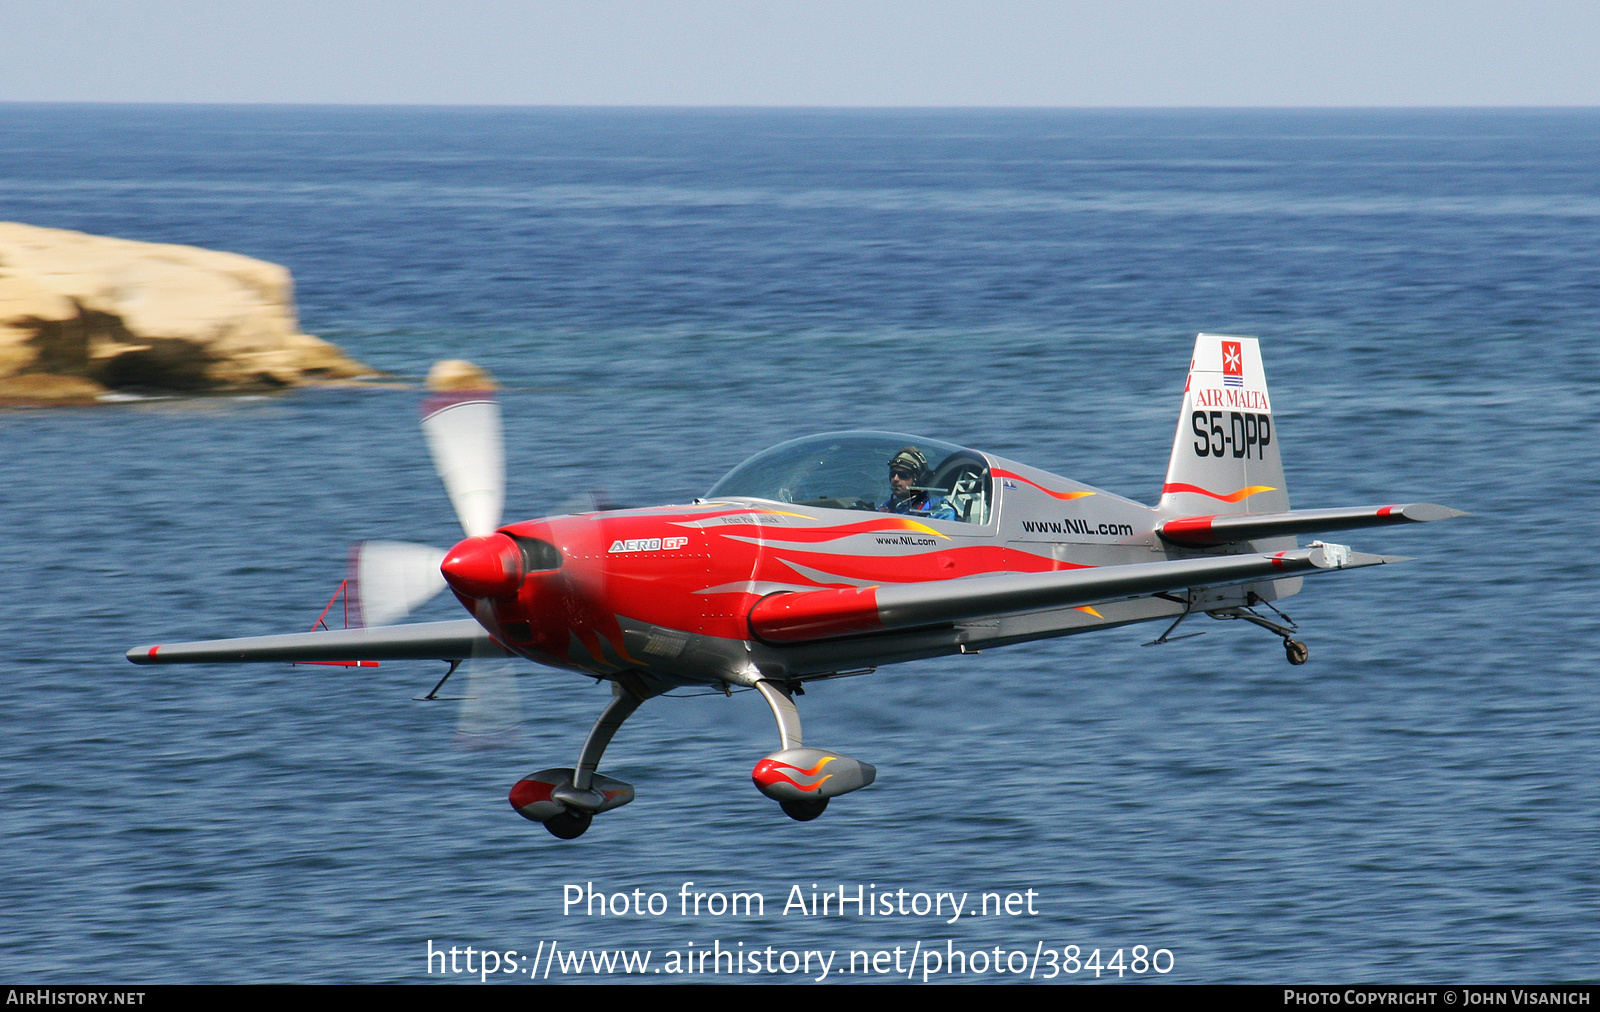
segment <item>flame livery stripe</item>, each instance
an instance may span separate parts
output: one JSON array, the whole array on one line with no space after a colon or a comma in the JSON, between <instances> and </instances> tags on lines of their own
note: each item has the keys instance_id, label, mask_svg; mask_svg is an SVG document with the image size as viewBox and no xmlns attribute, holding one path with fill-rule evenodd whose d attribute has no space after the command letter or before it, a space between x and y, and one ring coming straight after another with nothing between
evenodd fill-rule
<instances>
[{"instance_id":1,"label":"flame livery stripe","mask_svg":"<svg viewBox=\"0 0 1600 1012\"><path fill-rule=\"evenodd\" d=\"M808 769L775 760L771 760L774 767L781 766L787 769L792 769L805 776L815 776L824 766L838 758L834 756L826 756L819 761L816 765Z\"/></svg>"},{"instance_id":2,"label":"flame livery stripe","mask_svg":"<svg viewBox=\"0 0 1600 1012\"><path fill-rule=\"evenodd\" d=\"M784 563L790 571L782 576L785 583L796 573L819 586L855 585L861 587L899 583L915 583L961 576L1085 568L1084 564L1059 561L1010 548L991 545L973 545L914 551L901 555L865 557L853 554L828 554L798 546L769 546L768 559Z\"/></svg>"},{"instance_id":3,"label":"flame livery stripe","mask_svg":"<svg viewBox=\"0 0 1600 1012\"><path fill-rule=\"evenodd\" d=\"M753 772L752 777L759 785L770 785L780 782L787 783L802 791L809 792L818 790L833 774L825 774L808 783L799 782L785 771L791 771L805 778L815 777L823 768L837 757L829 756L824 758L809 770L773 759L766 759L759 763Z\"/></svg>"},{"instance_id":4,"label":"flame livery stripe","mask_svg":"<svg viewBox=\"0 0 1600 1012\"><path fill-rule=\"evenodd\" d=\"M801 791L810 792L819 790L825 781L832 778L832 774L827 774L814 783L808 785L800 783L775 770L768 770L763 773L761 782L768 786L780 781L788 783Z\"/></svg>"},{"instance_id":5,"label":"flame livery stripe","mask_svg":"<svg viewBox=\"0 0 1600 1012\"><path fill-rule=\"evenodd\" d=\"M1260 485L1243 487L1231 493L1225 494L1216 493L1192 484L1172 482L1164 484L1162 494L1185 492L1200 494L1211 498L1230 503L1237 503L1260 492L1275 491L1276 487Z\"/></svg>"},{"instance_id":6,"label":"flame livery stripe","mask_svg":"<svg viewBox=\"0 0 1600 1012\"><path fill-rule=\"evenodd\" d=\"M1046 488L1033 481L1006 470L1000 469L994 469L993 476L1018 481L1033 487L1053 498L1064 501L1071 501L1096 494L1090 491L1057 492Z\"/></svg>"},{"instance_id":7,"label":"flame livery stripe","mask_svg":"<svg viewBox=\"0 0 1600 1012\"><path fill-rule=\"evenodd\" d=\"M733 525L723 528L710 528L716 533L739 540L767 542L784 541L800 543L820 543L833 541L861 534L893 532L917 532L950 541L948 536L918 521L901 517L885 517L848 525L810 528L757 525Z\"/></svg>"}]
</instances>

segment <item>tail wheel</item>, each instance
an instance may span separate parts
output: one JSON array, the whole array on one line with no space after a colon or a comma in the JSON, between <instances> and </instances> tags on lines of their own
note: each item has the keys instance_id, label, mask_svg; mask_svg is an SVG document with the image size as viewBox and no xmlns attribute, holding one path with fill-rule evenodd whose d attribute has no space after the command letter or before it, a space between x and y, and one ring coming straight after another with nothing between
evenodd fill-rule
<instances>
[{"instance_id":1,"label":"tail wheel","mask_svg":"<svg viewBox=\"0 0 1600 1012\"><path fill-rule=\"evenodd\" d=\"M792 819L803 822L811 821L821 816L827 807L829 799L824 798L814 801L786 801L780 802L781 809Z\"/></svg>"},{"instance_id":2,"label":"tail wheel","mask_svg":"<svg viewBox=\"0 0 1600 1012\"><path fill-rule=\"evenodd\" d=\"M592 813L569 808L562 813L544 822L544 827L554 836L560 839L574 839L583 835L589 828L592 821Z\"/></svg>"},{"instance_id":3,"label":"tail wheel","mask_svg":"<svg viewBox=\"0 0 1600 1012\"><path fill-rule=\"evenodd\" d=\"M1287 660L1292 665L1300 665L1307 662L1309 654L1308 647L1302 642L1286 638L1284 644Z\"/></svg>"}]
</instances>

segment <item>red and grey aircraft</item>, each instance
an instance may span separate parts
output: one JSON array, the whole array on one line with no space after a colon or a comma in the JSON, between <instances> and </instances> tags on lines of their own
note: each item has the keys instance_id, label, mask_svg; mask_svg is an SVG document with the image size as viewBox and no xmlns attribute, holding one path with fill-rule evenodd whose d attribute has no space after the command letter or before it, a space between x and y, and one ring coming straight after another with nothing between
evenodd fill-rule
<instances>
[{"instance_id":1,"label":"red and grey aircraft","mask_svg":"<svg viewBox=\"0 0 1600 1012\"><path fill-rule=\"evenodd\" d=\"M581 747L575 768L542 769L517 782L509 796L514 809L563 839L582 835L594 816L632 801L634 788L597 770L617 728L647 699L684 686L757 689L776 718L781 747L754 765L754 785L796 820L814 820L834 797L868 786L877 776L873 765L804 743L795 698L809 681L862 673L883 665L1165 619L1164 643L1190 615L1245 620L1282 637L1290 663L1304 663L1308 651L1272 603L1300 591L1303 577L1399 561L1316 540L1301 548L1297 537L1329 531L1438 520L1464 514L1432 503L1291 510L1273 414L1256 339L1202 334L1196 341L1165 482L1155 507L985 452L918 436L872 431L835 432L793 440L749 458L693 503L554 516L502 526L503 456L499 407L490 391L434 395L426 406L422 428L467 538L447 551L391 542L368 542L356 557L364 624L353 629L138 647L126 655L136 664L437 659L455 666L474 656L513 656L611 681L614 695ZM447 586L472 618L419 624L391 624Z\"/></svg>"}]
</instances>

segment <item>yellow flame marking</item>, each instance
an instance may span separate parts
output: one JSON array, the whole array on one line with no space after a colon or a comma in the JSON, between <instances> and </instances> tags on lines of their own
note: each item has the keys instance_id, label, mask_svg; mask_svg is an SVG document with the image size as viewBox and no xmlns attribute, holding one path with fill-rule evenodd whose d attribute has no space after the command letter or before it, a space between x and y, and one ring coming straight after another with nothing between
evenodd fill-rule
<instances>
[{"instance_id":1,"label":"yellow flame marking","mask_svg":"<svg viewBox=\"0 0 1600 1012\"><path fill-rule=\"evenodd\" d=\"M902 529L916 531L926 533L950 541L949 537L919 522L912 520L901 520Z\"/></svg>"}]
</instances>

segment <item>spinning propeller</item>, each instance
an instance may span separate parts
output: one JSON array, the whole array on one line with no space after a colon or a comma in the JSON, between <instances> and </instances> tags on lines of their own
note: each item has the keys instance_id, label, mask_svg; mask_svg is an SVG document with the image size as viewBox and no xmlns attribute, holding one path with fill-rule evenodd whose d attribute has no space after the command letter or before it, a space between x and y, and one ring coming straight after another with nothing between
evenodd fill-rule
<instances>
[{"instance_id":1,"label":"spinning propeller","mask_svg":"<svg viewBox=\"0 0 1600 1012\"><path fill-rule=\"evenodd\" d=\"M492 534L499 525L503 508L505 474L501 418L492 378L483 370L465 361L451 360L436 362L426 379L431 393L423 403L422 427L429 450L467 539L476 539ZM440 568L448 556L463 553L412 543L388 541L365 541L356 546L353 561L362 625L379 626L397 623L445 589L446 580ZM471 540L457 547L472 546Z\"/></svg>"},{"instance_id":2,"label":"spinning propeller","mask_svg":"<svg viewBox=\"0 0 1600 1012\"><path fill-rule=\"evenodd\" d=\"M470 586L499 568L494 553L490 536L499 527L504 503L505 471L501 417L493 379L482 369L462 360L438 361L429 372L421 424L430 454L467 539L450 550L398 541L364 541L356 546L351 557L360 624L371 627L398 623L447 588L446 571L458 586ZM480 738L514 729L518 715L517 695L512 673L515 663L498 654L467 659L467 695L458 698L463 703L457 730L464 736Z\"/></svg>"}]
</instances>

